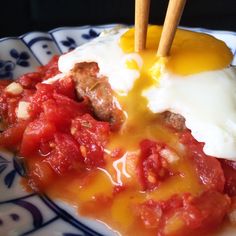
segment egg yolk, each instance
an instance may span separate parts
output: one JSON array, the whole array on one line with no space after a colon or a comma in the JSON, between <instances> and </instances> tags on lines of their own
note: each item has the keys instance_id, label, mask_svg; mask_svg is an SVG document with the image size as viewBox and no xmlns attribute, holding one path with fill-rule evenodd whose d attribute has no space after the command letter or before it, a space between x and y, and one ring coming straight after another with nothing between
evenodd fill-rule
<instances>
[{"instance_id":1,"label":"egg yolk","mask_svg":"<svg viewBox=\"0 0 236 236\"><path fill-rule=\"evenodd\" d=\"M176 33L168 59L166 63L167 69L175 74L184 75L188 75L201 72L220 69L224 68L228 66L232 60L232 54L229 49L225 44L225 43L209 35L185 30L178 29ZM150 69L157 63L159 62L156 54L162 30L162 26L149 26L147 33L147 40L146 49L140 53L141 57L143 58L144 64L143 72L149 73ZM129 53L134 51L134 29L132 28L123 35L120 40L120 45L124 52Z\"/></svg>"}]
</instances>

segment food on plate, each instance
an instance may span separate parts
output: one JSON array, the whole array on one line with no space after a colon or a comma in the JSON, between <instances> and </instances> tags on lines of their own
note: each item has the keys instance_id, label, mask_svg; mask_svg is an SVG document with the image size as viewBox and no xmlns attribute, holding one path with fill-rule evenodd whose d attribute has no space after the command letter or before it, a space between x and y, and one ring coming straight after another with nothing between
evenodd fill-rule
<instances>
[{"instance_id":1,"label":"food on plate","mask_svg":"<svg viewBox=\"0 0 236 236\"><path fill-rule=\"evenodd\" d=\"M230 66L232 54L225 43L211 36L185 30L178 29L169 58L156 58L156 52L162 28L158 26L148 26L147 50L138 53L134 53L134 29L116 29L103 33L97 38L61 56L54 56L48 64L37 69L37 71L20 76L14 81L0 80L0 109L1 123L0 146L15 151L23 160L28 174L22 184L32 190L45 193L54 198L63 200L76 206L80 214L100 220L122 235L164 235L168 236L191 235L207 235L219 233L226 225L235 225L236 169L236 108L236 71Z\"/></svg>"}]
</instances>

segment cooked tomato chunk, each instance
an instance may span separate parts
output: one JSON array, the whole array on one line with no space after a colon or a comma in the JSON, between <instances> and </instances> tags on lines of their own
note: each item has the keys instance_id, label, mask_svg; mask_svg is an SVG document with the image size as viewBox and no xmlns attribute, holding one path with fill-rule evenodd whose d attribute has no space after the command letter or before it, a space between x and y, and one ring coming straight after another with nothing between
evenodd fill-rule
<instances>
[{"instance_id":1,"label":"cooked tomato chunk","mask_svg":"<svg viewBox=\"0 0 236 236\"><path fill-rule=\"evenodd\" d=\"M22 156L29 157L30 154L37 152L38 149L40 145L41 140L48 141L51 139L56 131L56 127L53 123L48 121L44 116L43 116L38 119L35 120L29 124L25 130L22 141L20 151Z\"/></svg>"},{"instance_id":2,"label":"cooked tomato chunk","mask_svg":"<svg viewBox=\"0 0 236 236\"><path fill-rule=\"evenodd\" d=\"M141 153L138 168L139 178L142 186L144 190L152 190L157 187L160 183L162 181L168 177L169 176L173 174L168 168L168 164L166 160L160 155L161 150L165 149L165 144L149 140L144 140L140 143Z\"/></svg>"},{"instance_id":3,"label":"cooked tomato chunk","mask_svg":"<svg viewBox=\"0 0 236 236\"><path fill-rule=\"evenodd\" d=\"M86 114L85 115L77 117L72 121L71 130L72 135L74 136L77 141L81 146L81 150L84 161L87 165L91 167L98 166L104 164L104 147L108 140L109 133L110 131L110 127L108 122L96 121L91 115L87 114Z\"/></svg>"},{"instance_id":4,"label":"cooked tomato chunk","mask_svg":"<svg viewBox=\"0 0 236 236\"><path fill-rule=\"evenodd\" d=\"M202 228L213 229L221 222L229 208L230 204L230 199L228 196L223 194L216 191L206 191L198 197L197 198L193 198L186 202L185 201L184 207L182 211L182 216L187 226L193 229L198 228Z\"/></svg>"},{"instance_id":5,"label":"cooked tomato chunk","mask_svg":"<svg viewBox=\"0 0 236 236\"><path fill-rule=\"evenodd\" d=\"M2 96L0 98L0 116L4 123L5 123L8 125L14 124L17 120L16 111L18 104L22 96L20 95L16 96L12 96L4 92L2 92Z\"/></svg>"},{"instance_id":6,"label":"cooked tomato chunk","mask_svg":"<svg viewBox=\"0 0 236 236\"><path fill-rule=\"evenodd\" d=\"M226 195L223 194L216 191L207 191L196 197L191 196L193 195L187 193L182 195L174 195L167 200L163 201L159 201L149 200L137 206L136 211L138 215L141 219L144 225L149 228L158 228L158 232L162 235L187 235L194 234L195 230L198 229L197 233L198 232L204 232L212 230L222 221L229 208L230 204L230 198Z\"/></svg>"},{"instance_id":7,"label":"cooked tomato chunk","mask_svg":"<svg viewBox=\"0 0 236 236\"><path fill-rule=\"evenodd\" d=\"M52 146L55 146L54 147L49 155L45 160L45 161L49 163L53 170L58 174L62 174L72 169L77 169L75 168L81 166L82 160L80 149L78 144L71 135L61 133L57 133L55 134L54 135L54 141L52 142Z\"/></svg>"},{"instance_id":8,"label":"cooked tomato chunk","mask_svg":"<svg viewBox=\"0 0 236 236\"><path fill-rule=\"evenodd\" d=\"M73 79L71 77L67 76L68 77L63 78L63 80L59 80L54 83L53 85L55 89L57 92L58 93L66 96L73 99L76 99L76 96L75 83Z\"/></svg>"},{"instance_id":9,"label":"cooked tomato chunk","mask_svg":"<svg viewBox=\"0 0 236 236\"><path fill-rule=\"evenodd\" d=\"M49 163L48 163L44 160L41 159L43 158L39 158L36 156L35 155L32 162L27 162L28 172L28 184L32 190L37 191L44 189L47 185L48 186L54 182L56 177L57 177L57 174L54 172Z\"/></svg>"},{"instance_id":10,"label":"cooked tomato chunk","mask_svg":"<svg viewBox=\"0 0 236 236\"><path fill-rule=\"evenodd\" d=\"M58 61L59 57L60 56L57 55L53 56L51 60L50 60L48 64L45 65L38 68L38 72L42 74L43 78L43 80L46 80L58 74L59 72L58 65Z\"/></svg>"},{"instance_id":11,"label":"cooked tomato chunk","mask_svg":"<svg viewBox=\"0 0 236 236\"><path fill-rule=\"evenodd\" d=\"M7 129L0 134L0 146L4 146L11 149L16 149L21 142L25 129L27 126L29 122L27 121L21 121L12 125Z\"/></svg>"},{"instance_id":12,"label":"cooked tomato chunk","mask_svg":"<svg viewBox=\"0 0 236 236\"><path fill-rule=\"evenodd\" d=\"M32 117L36 117L37 116L42 112L43 108L42 109L43 102L47 101L49 99L53 99L53 93L54 89L53 86L46 84L38 84L36 87L37 91L36 92L32 97L30 103L31 101L29 111Z\"/></svg>"},{"instance_id":13,"label":"cooked tomato chunk","mask_svg":"<svg viewBox=\"0 0 236 236\"><path fill-rule=\"evenodd\" d=\"M221 164L223 169L225 178L226 180L224 188L225 191L229 196L234 197L236 196L236 162L234 161L221 160Z\"/></svg>"},{"instance_id":14,"label":"cooked tomato chunk","mask_svg":"<svg viewBox=\"0 0 236 236\"><path fill-rule=\"evenodd\" d=\"M28 73L23 75L19 77L18 81L24 88L31 89L35 88L36 84L42 81L43 75L41 73L37 72L31 72L33 73Z\"/></svg>"},{"instance_id":15,"label":"cooked tomato chunk","mask_svg":"<svg viewBox=\"0 0 236 236\"><path fill-rule=\"evenodd\" d=\"M181 136L181 142L186 145L188 153L188 155L193 161L196 167L196 169L199 175L200 181L209 189L213 189L218 191L223 192L225 181L223 170L220 163L216 158L211 156L207 156L203 151L203 144L198 142L194 139L189 131L185 131Z\"/></svg>"}]
</instances>

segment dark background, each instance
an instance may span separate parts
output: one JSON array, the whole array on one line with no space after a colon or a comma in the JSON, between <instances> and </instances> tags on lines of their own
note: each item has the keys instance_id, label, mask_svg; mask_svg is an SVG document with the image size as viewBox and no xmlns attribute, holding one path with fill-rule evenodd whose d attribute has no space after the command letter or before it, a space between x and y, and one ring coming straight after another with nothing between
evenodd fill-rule
<instances>
[{"instance_id":1,"label":"dark background","mask_svg":"<svg viewBox=\"0 0 236 236\"><path fill-rule=\"evenodd\" d=\"M30 31L47 31L54 28L64 26L76 26L88 24L97 25L95 24L123 23L134 24L134 4L135 0L1 0L0 23L0 37L11 36L17 36ZM229 30L236 31L236 0L187 0L186 7L181 22L181 26L206 27L204 28ZM168 2L168 0L151 0L150 23L163 24L165 14Z\"/></svg>"}]
</instances>

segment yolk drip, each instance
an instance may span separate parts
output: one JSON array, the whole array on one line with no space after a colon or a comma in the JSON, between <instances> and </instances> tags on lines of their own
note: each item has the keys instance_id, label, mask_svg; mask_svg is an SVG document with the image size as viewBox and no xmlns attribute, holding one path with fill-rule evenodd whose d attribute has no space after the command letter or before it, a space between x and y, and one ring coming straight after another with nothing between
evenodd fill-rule
<instances>
[{"instance_id":1,"label":"yolk drip","mask_svg":"<svg viewBox=\"0 0 236 236\"><path fill-rule=\"evenodd\" d=\"M157 58L156 53L162 29L162 27L156 26L151 26L148 28L147 43L147 49L139 53L143 60L143 65L140 72L140 77L136 82L133 88L127 96L120 96L118 99L123 109L127 114L126 122L120 132L112 135L108 149L112 149L117 147L121 147L125 150L132 151L138 150L138 146L141 140L148 139L162 141L166 143L178 152L179 150L177 137L171 131L164 127L160 120L159 115L151 113L147 108L147 101L142 95L142 91L155 83L159 83L156 79L160 77L163 67L174 74L185 75L224 68L229 65L232 59L232 55L230 51L224 43L208 35L182 30L178 30L173 45L169 58ZM184 174L186 178L176 177L167 181L164 185L160 186L157 190L143 196L139 196L132 201L143 201L145 198L159 200L167 199L176 192L190 192L197 195L201 189L192 169L187 160L181 160L177 166L177 170ZM120 38L120 45L124 52L131 53L134 51L134 29L130 29ZM123 210L114 203L114 210L118 218L128 219L129 212L125 218ZM127 61L127 68L138 70L138 67L135 61ZM127 203L129 198L132 193L126 193L122 196ZM130 164L126 159L126 166ZM121 182L125 183L124 178Z\"/></svg>"},{"instance_id":2,"label":"yolk drip","mask_svg":"<svg viewBox=\"0 0 236 236\"><path fill-rule=\"evenodd\" d=\"M181 149L178 145L178 138L162 124L158 115L150 112L147 108L147 101L142 95L142 91L155 83L157 84L162 72L165 68L172 73L180 75L186 75L225 68L229 65L232 59L232 55L225 43L214 38L208 35L196 33L184 30L178 30L169 57L167 58L157 58L156 53L162 29L162 27L156 26L150 26L148 29L146 50L139 53L143 60L143 65L140 72L140 77L136 82L132 90L125 96L117 97L123 109L127 114L127 119L120 132L112 135L108 149L121 148L126 151L134 151L138 150L140 141L144 139L156 140L165 142L176 151L180 153L181 159L175 167L171 166L178 172L179 171L184 177L176 176L170 179L160 186L154 191L147 193L143 193L134 188L134 190L126 191L118 196L113 202L111 209L111 214L114 221L122 225L124 231L133 224L134 217L131 216L129 207L135 204L143 202L148 199L163 200L167 199L175 193L183 193L188 192L197 195L203 190L196 177L195 172L187 159L181 153ZM134 29L130 29L120 38L120 45L125 53L130 53L134 52ZM113 172L112 167L107 169L111 176L115 176L119 174L122 176L121 180L124 185L136 186L137 177L135 175L135 167L128 173L129 177L125 176L124 171L120 170ZM132 60L127 62L126 66L131 69L140 70L136 62ZM133 164L127 157L123 163L127 168L131 165L135 166L135 159L137 163L138 154L133 160ZM178 222L174 222L171 227L178 228L179 226Z\"/></svg>"}]
</instances>

